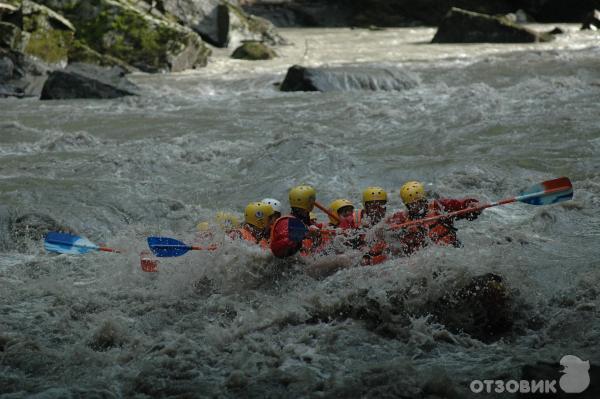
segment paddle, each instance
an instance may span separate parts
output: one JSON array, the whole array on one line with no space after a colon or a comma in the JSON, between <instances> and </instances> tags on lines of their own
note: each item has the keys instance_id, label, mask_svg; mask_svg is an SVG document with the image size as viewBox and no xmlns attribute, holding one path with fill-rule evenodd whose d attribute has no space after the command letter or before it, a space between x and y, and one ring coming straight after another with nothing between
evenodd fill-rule
<instances>
[{"instance_id":1,"label":"paddle","mask_svg":"<svg viewBox=\"0 0 600 399\"><path fill-rule=\"evenodd\" d=\"M325 213L331 218L335 220L339 223L340 221L338 217L338 216L333 213L327 208L321 204L319 202L315 201L314 205L319 209Z\"/></svg>"},{"instance_id":2,"label":"paddle","mask_svg":"<svg viewBox=\"0 0 600 399\"><path fill-rule=\"evenodd\" d=\"M566 177L562 177L556 179L545 181L535 185L522 192L517 196L498 201L440 215L421 219L414 220L399 224L389 226L393 229L398 229L406 227L425 223L441 219L452 218L463 214L480 211L491 207L509 204L516 202L521 202L533 205L548 205L572 199L573 195L573 190L571 181Z\"/></svg>"},{"instance_id":3,"label":"paddle","mask_svg":"<svg viewBox=\"0 0 600 399\"><path fill-rule=\"evenodd\" d=\"M46 235L44 242L45 251L67 254L83 254L95 250L99 251L120 253L120 251L112 248L99 246L93 243L86 238L66 233L50 232Z\"/></svg>"},{"instance_id":4,"label":"paddle","mask_svg":"<svg viewBox=\"0 0 600 399\"><path fill-rule=\"evenodd\" d=\"M211 244L205 247L197 246L191 246L173 238L165 237L147 237L148 246L156 257L176 257L181 256L191 250L206 250L213 251L217 249L217 244Z\"/></svg>"}]
</instances>

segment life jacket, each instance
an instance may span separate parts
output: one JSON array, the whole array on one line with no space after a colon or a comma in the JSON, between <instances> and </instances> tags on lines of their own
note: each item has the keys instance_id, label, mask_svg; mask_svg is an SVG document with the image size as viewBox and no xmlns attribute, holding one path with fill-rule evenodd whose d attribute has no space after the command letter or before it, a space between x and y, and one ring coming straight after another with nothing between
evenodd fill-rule
<instances>
[{"instance_id":1,"label":"life jacket","mask_svg":"<svg viewBox=\"0 0 600 399\"><path fill-rule=\"evenodd\" d=\"M370 248L368 252L364 254L361 264L364 266L371 265L376 265L385 262L388 258L388 244L384 241L378 241Z\"/></svg>"},{"instance_id":2,"label":"life jacket","mask_svg":"<svg viewBox=\"0 0 600 399\"><path fill-rule=\"evenodd\" d=\"M424 225L428 230L428 236L431 240L433 242L439 245L452 246L459 246L461 245L456 234L457 229L453 226L453 221L449 219L439 219L434 221L425 223ZM436 201L429 203L427 217L439 216L443 214L441 205Z\"/></svg>"},{"instance_id":3,"label":"life jacket","mask_svg":"<svg viewBox=\"0 0 600 399\"><path fill-rule=\"evenodd\" d=\"M439 219L434 221L408 226L403 229L400 238L400 243L405 254L410 254L428 245L426 238L428 238L437 245L452 246L461 246L460 242L457 237L456 233L457 229L453 225L453 221L448 219ZM422 218L426 218L443 215L443 205L437 201L433 201L428 204L428 209L426 215ZM407 212L402 211L394 214L385 221L389 224L400 224L411 221L408 216Z\"/></svg>"},{"instance_id":4,"label":"life jacket","mask_svg":"<svg viewBox=\"0 0 600 399\"><path fill-rule=\"evenodd\" d=\"M271 229L271 233L270 248L274 256L279 258L283 258L291 256L297 253L300 249L309 244L304 242L308 232L308 227L301 220L294 216L290 215L285 215L276 220Z\"/></svg>"},{"instance_id":5,"label":"life jacket","mask_svg":"<svg viewBox=\"0 0 600 399\"><path fill-rule=\"evenodd\" d=\"M269 244L268 240L264 239L259 239L248 229L244 227L233 230L229 237L241 239L253 244L258 244L261 248L265 250L269 248Z\"/></svg>"}]
</instances>

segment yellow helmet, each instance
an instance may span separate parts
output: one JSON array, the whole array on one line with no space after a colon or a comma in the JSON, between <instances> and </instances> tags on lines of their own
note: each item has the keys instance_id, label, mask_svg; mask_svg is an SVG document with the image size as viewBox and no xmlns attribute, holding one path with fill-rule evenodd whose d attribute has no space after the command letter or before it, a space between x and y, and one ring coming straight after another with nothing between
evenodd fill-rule
<instances>
[{"instance_id":1,"label":"yellow helmet","mask_svg":"<svg viewBox=\"0 0 600 399\"><path fill-rule=\"evenodd\" d=\"M338 211L342 208L347 206L351 206L354 207L351 201L350 201L346 199L337 199L332 202L329 206L330 211L334 214L339 217ZM329 220L331 224L337 225L339 222L329 216Z\"/></svg>"},{"instance_id":2,"label":"yellow helmet","mask_svg":"<svg viewBox=\"0 0 600 399\"><path fill-rule=\"evenodd\" d=\"M316 197L316 190L312 186L304 185L300 185L302 186L297 186L291 189L289 193L289 198L290 206L294 208L300 208L310 212L313 210Z\"/></svg>"},{"instance_id":3,"label":"yellow helmet","mask_svg":"<svg viewBox=\"0 0 600 399\"><path fill-rule=\"evenodd\" d=\"M238 217L231 213L219 211L215 214L215 219L220 228L224 230L230 230L234 229L238 227L240 223Z\"/></svg>"},{"instance_id":4,"label":"yellow helmet","mask_svg":"<svg viewBox=\"0 0 600 399\"><path fill-rule=\"evenodd\" d=\"M410 204L419 200L426 198L426 196L423 184L417 181L409 181L402 186L400 190L400 196L404 204Z\"/></svg>"},{"instance_id":5,"label":"yellow helmet","mask_svg":"<svg viewBox=\"0 0 600 399\"><path fill-rule=\"evenodd\" d=\"M367 202L376 201L386 201L387 203L387 193L383 188L379 187L367 187L363 192L363 205L367 203Z\"/></svg>"},{"instance_id":6,"label":"yellow helmet","mask_svg":"<svg viewBox=\"0 0 600 399\"><path fill-rule=\"evenodd\" d=\"M199 222L196 227L197 227L197 230L203 232L207 231L211 228L210 227L208 222Z\"/></svg>"},{"instance_id":7,"label":"yellow helmet","mask_svg":"<svg viewBox=\"0 0 600 399\"><path fill-rule=\"evenodd\" d=\"M269 217L275 213L271 205L261 202L251 202L245 209L245 222L257 228L262 229L266 227L268 222Z\"/></svg>"}]
</instances>

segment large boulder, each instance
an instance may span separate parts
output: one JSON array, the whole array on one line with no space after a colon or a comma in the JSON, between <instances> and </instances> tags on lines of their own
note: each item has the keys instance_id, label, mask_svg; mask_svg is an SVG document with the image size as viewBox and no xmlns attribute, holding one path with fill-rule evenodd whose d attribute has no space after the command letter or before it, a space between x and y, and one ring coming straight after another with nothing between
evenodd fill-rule
<instances>
[{"instance_id":1,"label":"large boulder","mask_svg":"<svg viewBox=\"0 0 600 399\"><path fill-rule=\"evenodd\" d=\"M596 30L600 29L600 11L598 10L594 10L587 15L586 15L583 21L581 29L584 30Z\"/></svg>"},{"instance_id":2,"label":"large boulder","mask_svg":"<svg viewBox=\"0 0 600 399\"><path fill-rule=\"evenodd\" d=\"M132 66L146 72L171 71L175 72L206 65L210 50L206 47L197 33L167 18L157 10L149 11L146 3L123 0L39 0L58 10L73 22L77 30L76 39L99 54L106 55L119 59Z\"/></svg>"},{"instance_id":3,"label":"large boulder","mask_svg":"<svg viewBox=\"0 0 600 399\"><path fill-rule=\"evenodd\" d=\"M484 42L507 43L543 42L553 40L553 36L546 33L538 33L529 29L514 23L505 17L496 17L464 10L456 8L452 8L442 21L431 43L475 43Z\"/></svg>"},{"instance_id":4,"label":"large boulder","mask_svg":"<svg viewBox=\"0 0 600 399\"><path fill-rule=\"evenodd\" d=\"M263 18L246 14L240 7L230 3L225 2L217 7L217 11L216 40L215 44L224 47L226 46L236 48L245 40L251 40L262 41L271 45L286 44L285 40L276 32L274 27L271 22Z\"/></svg>"},{"instance_id":5,"label":"large boulder","mask_svg":"<svg viewBox=\"0 0 600 399\"><path fill-rule=\"evenodd\" d=\"M255 40L264 41L272 45L285 43L284 39L277 34L273 25L268 21L261 18L246 14L239 6L237 0L230 1L214 0L163 0L157 3L159 10L169 17L173 17L177 21L199 33L204 40L218 47L237 47L243 40ZM152 3L154 0L144 0Z\"/></svg>"},{"instance_id":6,"label":"large boulder","mask_svg":"<svg viewBox=\"0 0 600 399\"><path fill-rule=\"evenodd\" d=\"M416 87L418 83L416 79L400 70L387 68L361 67L331 67L309 68L295 65L289 68L285 78L280 88L281 91L320 91L324 92L333 91L366 90L404 90Z\"/></svg>"},{"instance_id":7,"label":"large boulder","mask_svg":"<svg viewBox=\"0 0 600 399\"><path fill-rule=\"evenodd\" d=\"M232 53L231 57L235 59L252 60L267 60L272 59L277 56L274 50L268 47L264 44L260 42L254 41L246 41Z\"/></svg>"},{"instance_id":8,"label":"large boulder","mask_svg":"<svg viewBox=\"0 0 600 399\"><path fill-rule=\"evenodd\" d=\"M95 65L81 64L70 64L65 70L56 70L50 73L41 93L40 100L63 99L78 99L83 98L104 99L135 95L138 88L124 77L124 71L119 68L103 68Z\"/></svg>"},{"instance_id":9,"label":"large boulder","mask_svg":"<svg viewBox=\"0 0 600 399\"><path fill-rule=\"evenodd\" d=\"M36 59L20 52L9 49L4 49L0 47L0 97L5 97L9 96L18 97L37 97L40 93L47 76L48 66Z\"/></svg>"}]
</instances>

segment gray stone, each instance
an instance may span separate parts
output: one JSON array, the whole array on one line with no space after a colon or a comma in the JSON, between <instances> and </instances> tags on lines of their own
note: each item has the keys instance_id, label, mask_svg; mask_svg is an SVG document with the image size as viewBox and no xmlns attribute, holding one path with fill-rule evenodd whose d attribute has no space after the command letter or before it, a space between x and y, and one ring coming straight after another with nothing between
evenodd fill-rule
<instances>
[{"instance_id":1,"label":"gray stone","mask_svg":"<svg viewBox=\"0 0 600 399\"><path fill-rule=\"evenodd\" d=\"M231 57L235 59L254 60L267 60L272 59L278 55L275 52L275 51L260 42L254 41L246 41L232 53Z\"/></svg>"},{"instance_id":2,"label":"gray stone","mask_svg":"<svg viewBox=\"0 0 600 399\"><path fill-rule=\"evenodd\" d=\"M131 95L136 95L137 87L128 81L124 76L124 71L119 68L113 68L109 69L93 65L76 63L70 65L64 70L58 70L51 72L43 88L40 99L44 100L57 99L66 99L89 98L101 99L114 98Z\"/></svg>"},{"instance_id":3,"label":"gray stone","mask_svg":"<svg viewBox=\"0 0 600 399\"><path fill-rule=\"evenodd\" d=\"M360 67L332 67L308 68L296 65L289 68L285 78L281 86L281 91L320 91L324 92L333 91L368 90L404 90L416 87L418 83L416 79L400 70L388 68Z\"/></svg>"},{"instance_id":4,"label":"gray stone","mask_svg":"<svg viewBox=\"0 0 600 399\"><path fill-rule=\"evenodd\" d=\"M539 33L516 24L505 17L496 17L464 10L456 8L452 8L441 22L431 43L476 43L480 42L511 43L540 42L553 40L553 36L546 33Z\"/></svg>"}]
</instances>

